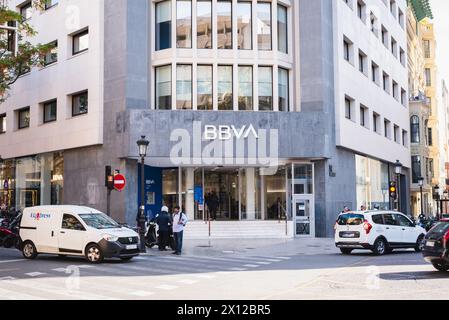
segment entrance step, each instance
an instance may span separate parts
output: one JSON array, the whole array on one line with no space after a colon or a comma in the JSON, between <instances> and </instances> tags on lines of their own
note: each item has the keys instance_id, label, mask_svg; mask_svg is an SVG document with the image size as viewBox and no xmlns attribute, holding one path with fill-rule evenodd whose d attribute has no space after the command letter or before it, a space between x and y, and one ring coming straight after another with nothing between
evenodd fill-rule
<instances>
[{"instance_id":1,"label":"entrance step","mask_svg":"<svg viewBox=\"0 0 449 320\"><path fill-rule=\"evenodd\" d=\"M211 232L210 237L215 239L238 238L292 238L292 223L288 221L286 234L286 225L285 221L277 222L279 221L210 221L210 228ZM202 221L190 221L184 231L184 237L187 239L205 239L209 238L209 224Z\"/></svg>"}]
</instances>

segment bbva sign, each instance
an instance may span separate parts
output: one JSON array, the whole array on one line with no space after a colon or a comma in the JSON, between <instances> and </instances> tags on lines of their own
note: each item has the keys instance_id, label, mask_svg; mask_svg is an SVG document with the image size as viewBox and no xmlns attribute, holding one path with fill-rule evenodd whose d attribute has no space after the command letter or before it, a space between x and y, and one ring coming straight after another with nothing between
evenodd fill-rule
<instances>
[{"instance_id":1,"label":"bbva sign","mask_svg":"<svg viewBox=\"0 0 449 320\"><path fill-rule=\"evenodd\" d=\"M233 125L230 126L226 125L221 125L217 126L213 125L205 125L204 134L204 140L229 140L235 138L239 139L243 138L245 139L252 135L257 139L259 138L258 134L253 125L246 126L246 125L238 129Z\"/></svg>"}]
</instances>

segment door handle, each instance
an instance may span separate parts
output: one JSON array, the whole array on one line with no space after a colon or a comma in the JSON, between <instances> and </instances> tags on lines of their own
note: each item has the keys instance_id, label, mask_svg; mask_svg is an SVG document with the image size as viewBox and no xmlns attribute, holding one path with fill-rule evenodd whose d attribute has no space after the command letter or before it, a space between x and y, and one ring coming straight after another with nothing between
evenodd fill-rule
<instances>
[{"instance_id":1,"label":"door handle","mask_svg":"<svg viewBox=\"0 0 449 320\"><path fill-rule=\"evenodd\" d=\"M388 230L390 230L390 228L388 227L385 228Z\"/></svg>"},{"instance_id":2,"label":"door handle","mask_svg":"<svg viewBox=\"0 0 449 320\"><path fill-rule=\"evenodd\" d=\"M403 228L401 229L404 231L407 229Z\"/></svg>"},{"instance_id":3,"label":"door handle","mask_svg":"<svg viewBox=\"0 0 449 320\"><path fill-rule=\"evenodd\" d=\"M54 231L52 231L51 234L52 237L54 237Z\"/></svg>"},{"instance_id":4,"label":"door handle","mask_svg":"<svg viewBox=\"0 0 449 320\"><path fill-rule=\"evenodd\" d=\"M60 231L61 234L65 234L65 231Z\"/></svg>"}]
</instances>

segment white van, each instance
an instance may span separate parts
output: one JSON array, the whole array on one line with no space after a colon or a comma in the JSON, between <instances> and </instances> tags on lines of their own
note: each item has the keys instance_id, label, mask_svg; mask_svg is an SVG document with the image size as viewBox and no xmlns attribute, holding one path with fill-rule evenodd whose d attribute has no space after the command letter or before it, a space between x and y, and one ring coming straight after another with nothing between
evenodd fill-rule
<instances>
[{"instance_id":1,"label":"white van","mask_svg":"<svg viewBox=\"0 0 449 320\"><path fill-rule=\"evenodd\" d=\"M121 226L106 214L91 208L78 206L41 206L24 209L20 225L20 235L21 243L20 248L25 258L34 259L39 254L57 254L61 256L71 255L78 256L85 256L88 261L94 263L100 263L103 259L116 257L126 261L139 254L139 237L135 231Z\"/></svg>"}]
</instances>

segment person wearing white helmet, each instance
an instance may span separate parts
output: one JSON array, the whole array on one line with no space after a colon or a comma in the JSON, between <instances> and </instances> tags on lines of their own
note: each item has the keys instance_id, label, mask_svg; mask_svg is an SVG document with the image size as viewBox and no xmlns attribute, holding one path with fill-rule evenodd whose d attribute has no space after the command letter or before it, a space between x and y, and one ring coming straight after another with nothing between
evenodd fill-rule
<instances>
[{"instance_id":1,"label":"person wearing white helmet","mask_svg":"<svg viewBox=\"0 0 449 320\"><path fill-rule=\"evenodd\" d=\"M169 232L171 227L173 223L171 215L169 214L169 210L167 206L163 206L161 209L161 213L156 217L156 223L158 224L159 228L159 250L162 251L166 251L166 247L168 244L169 236Z\"/></svg>"}]
</instances>

